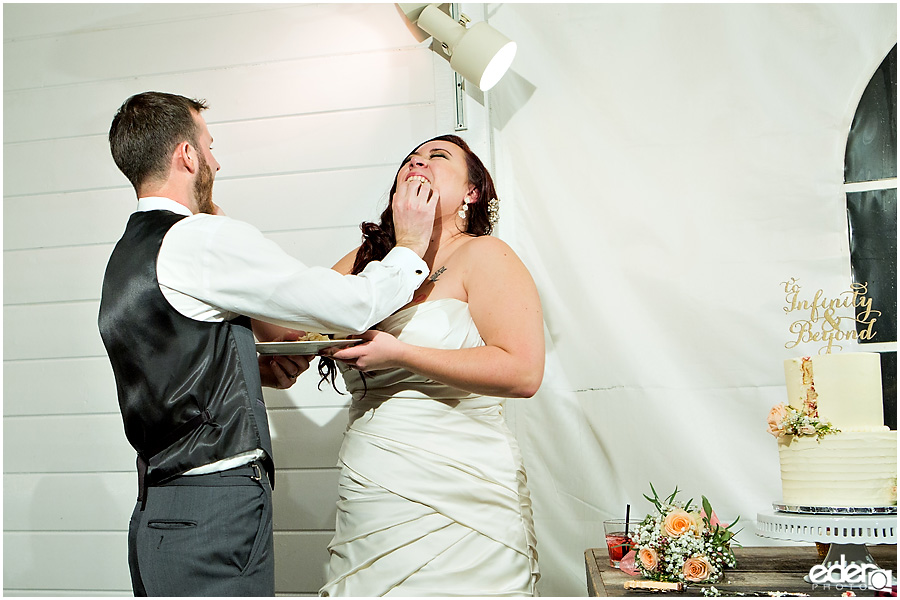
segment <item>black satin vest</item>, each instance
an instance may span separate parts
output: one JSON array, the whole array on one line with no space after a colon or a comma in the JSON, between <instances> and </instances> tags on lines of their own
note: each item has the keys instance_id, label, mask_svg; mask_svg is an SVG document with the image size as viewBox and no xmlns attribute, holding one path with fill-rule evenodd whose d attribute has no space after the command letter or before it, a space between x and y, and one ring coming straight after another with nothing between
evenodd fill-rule
<instances>
[{"instance_id":1,"label":"black satin vest","mask_svg":"<svg viewBox=\"0 0 900 600\"><path fill-rule=\"evenodd\" d=\"M133 213L109 260L103 283L99 315L99 329L113 368L126 436L145 466L144 485L155 485L200 466L261 447L267 454L262 460L273 485L274 479L271 444L252 331L247 316L224 322L202 322L183 316L168 303L160 290L156 272L158 255L164 235L185 216L162 210Z\"/></svg>"}]
</instances>

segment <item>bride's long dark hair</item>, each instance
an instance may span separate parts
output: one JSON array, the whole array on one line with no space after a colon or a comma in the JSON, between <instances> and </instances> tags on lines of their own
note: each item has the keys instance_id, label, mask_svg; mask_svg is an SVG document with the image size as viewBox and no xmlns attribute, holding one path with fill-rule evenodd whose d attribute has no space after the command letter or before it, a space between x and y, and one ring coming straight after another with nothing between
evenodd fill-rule
<instances>
[{"instance_id":1,"label":"bride's long dark hair","mask_svg":"<svg viewBox=\"0 0 900 600\"><path fill-rule=\"evenodd\" d=\"M477 191L477 200L468 205L465 233L474 237L492 234L494 222L491 215L492 209L496 215L498 201L492 177L480 159L461 137L447 134L435 137L420 144L417 148L430 142L445 141L454 144L463 150L466 160L468 181ZM392 200L397 184L397 175L406 162L405 159L398 169L388 196L388 205L380 216L378 223L368 222L361 223L362 243L357 252L351 271L354 275L360 273L369 262L382 260L396 244L393 219ZM319 385L328 380L336 390L335 381L337 370L333 360L321 356L318 362L318 371L321 377Z\"/></svg>"}]
</instances>

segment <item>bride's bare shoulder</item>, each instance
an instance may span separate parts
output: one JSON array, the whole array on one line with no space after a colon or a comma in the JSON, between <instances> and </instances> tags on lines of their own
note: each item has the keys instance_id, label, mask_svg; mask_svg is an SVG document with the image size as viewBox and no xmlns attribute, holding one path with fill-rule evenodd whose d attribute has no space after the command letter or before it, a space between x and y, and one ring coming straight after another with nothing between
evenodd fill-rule
<instances>
[{"instance_id":1,"label":"bride's bare shoulder","mask_svg":"<svg viewBox=\"0 0 900 600\"><path fill-rule=\"evenodd\" d=\"M509 245L501 239L487 235L472 238L464 247L467 255L466 258L473 260L481 260L493 258L501 259L504 257L516 257L515 253Z\"/></svg>"},{"instance_id":2,"label":"bride's bare shoulder","mask_svg":"<svg viewBox=\"0 0 900 600\"><path fill-rule=\"evenodd\" d=\"M354 264L359 247L357 247L342 258L331 268L334 270L345 275L350 273Z\"/></svg>"}]
</instances>

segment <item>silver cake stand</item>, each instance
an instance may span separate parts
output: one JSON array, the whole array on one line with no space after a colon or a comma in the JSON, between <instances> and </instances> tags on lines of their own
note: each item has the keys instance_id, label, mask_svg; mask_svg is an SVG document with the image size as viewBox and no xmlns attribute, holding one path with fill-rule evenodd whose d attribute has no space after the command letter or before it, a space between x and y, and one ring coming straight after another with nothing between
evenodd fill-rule
<instances>
[{"instance_id":1,"label":"silver cake stand","mask_svg":"<svg viewBox=\"0 0 900 600\"><path fill-rule=\"evenodd\" d=\"M793 507L775 504L777 510L757 513L756 535L776 539L830 544L829 550L822 564L827 567L841 561L842 554L848 564L852 563L877 565L868 550L865 544L896 544L897 513L896 506L871 509L831 509L827 507Z\"/></svg>"}]
</instances>

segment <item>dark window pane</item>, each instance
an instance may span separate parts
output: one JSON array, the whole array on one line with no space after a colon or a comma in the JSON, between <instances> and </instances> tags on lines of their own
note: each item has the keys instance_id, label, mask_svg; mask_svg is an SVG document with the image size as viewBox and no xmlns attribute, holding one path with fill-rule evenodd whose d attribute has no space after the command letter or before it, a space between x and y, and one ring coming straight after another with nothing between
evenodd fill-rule
<instances>
[{"instance_id":1,"label":"dark window pane","mask_svg":"<svg viewBox=\"0 0 900 600\"><path fill-rule=\"evenodd\" d=\"M897 268L896 264L897 250L897 189L892 189L847 193L847 206L849 223L852 278L854 283L867 285L866 297L872 300L872 309L881 312L873 326L874 336L870 339L860 339L860 343L889 342L896 341L897 321ZM865 323L857 322L857 330L860 334L868 328ZM857 316L861 317L862 307L857 307Z\"/></svg>"},{"instance_id":2,"label":"dark window pane","mask_svg":"<svg viewBox=\"0 0 900 600\"><path fill-rule=\"evenodd\" d=\"M884 424L896 431L897 426L897 352L885 352L881 354L881 363L883 386L884 416Z\"/></svg>"},{"instance_id":3,"label":"dark window pane","mask_svg":"<svg viewBox=\"0 0 900 600\"><path fill-rule=\"evenodd\" d=\"M847 143L845 162L845 179L846 183L893 178L897 176L897 156L896 151L897 129L897 67L896 63L897 49L896 44L873 76L862 96L853 121Z\"/></svg>"}]
</instances>

